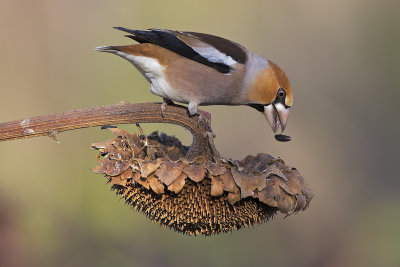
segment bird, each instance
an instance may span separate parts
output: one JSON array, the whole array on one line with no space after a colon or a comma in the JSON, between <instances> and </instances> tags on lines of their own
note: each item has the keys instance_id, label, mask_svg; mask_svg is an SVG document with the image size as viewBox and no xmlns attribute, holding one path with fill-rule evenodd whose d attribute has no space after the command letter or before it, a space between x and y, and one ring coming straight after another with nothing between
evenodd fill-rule
<instances>
[{"instance_id":1,"label":"bird","mask_svg":"<svg viewBox=\"0 0 400 267\"><path fill-rule=\"evenodd\" d=\"M281 132L283 132L287 124L289 114L293 101L293 96L291 84L286 74L277 64L266 58L252 52L243 46L227 39L206 33L188 32L164 29L133 30L122 27L113 27L128 34L127 36L138 43L122 46L96 46L95 51L111 53L120 56L134 65L150 84L150 92L163 98L162 113L166 105L176 102L188 104L188 113L192 116L199 112L198 105L246 105L263 113L274 133L281 127Z\"/></svg>"}]
</instances>

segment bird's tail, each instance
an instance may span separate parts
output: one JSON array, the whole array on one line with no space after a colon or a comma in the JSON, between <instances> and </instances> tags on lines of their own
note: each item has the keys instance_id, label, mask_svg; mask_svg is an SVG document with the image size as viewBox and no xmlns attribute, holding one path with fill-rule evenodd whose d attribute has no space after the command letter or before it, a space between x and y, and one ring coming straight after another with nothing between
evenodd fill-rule
<instances>
[{"instance_id":1,"label":"bird's tail","mask_svg":"<svg viewBox=\"0 0 400 267\"><path fill-rule=\"evenodd\" d=\"M144 30L133 30L122 27L114 27L114 29L120 30L130 34L125 36L134 40L140 43L150 43L157 44L160 42L160 38L159 33L158 33L152 29Z\"/></svg>"}]
</instances>

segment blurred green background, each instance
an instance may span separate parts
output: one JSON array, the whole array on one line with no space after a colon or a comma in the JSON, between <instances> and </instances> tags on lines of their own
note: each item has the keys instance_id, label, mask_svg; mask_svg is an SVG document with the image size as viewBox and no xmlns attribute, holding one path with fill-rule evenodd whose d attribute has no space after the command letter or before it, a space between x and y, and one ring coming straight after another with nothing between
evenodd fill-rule
<instances>
[{"instance_id":1,"label":"blurred green background","mask_svg":"<svg viewBox=\"0 0 400 267\"><path fill-rule=\"evenodd\" d=\"M209 1L117 1L3 0L0 4L0 122L93 106L118 103L122 100L134 103L160 101L159 97L152 95L144 78L127 62L115 56L93 52L95 46L127 44L132 42L111 27L122 26L135 29L166 28L210 33L231 39L278 63L289 74L294 90L294 104L286 132L294 139L287 143L277 143L263 116L249 107L204 107L212 114L217 147L225 157L237 159L260 152L267 152L298 168L316 195L307 211L285 218L281 214L268 223L248 229L206 238L185 236L151 223L141 214L134 212L110 191L103 176L94 174L89 170L96 165L96 152L90 149L90 144L112 138L111 133L96 128L62 133L58 144L46 137L0 143L0 266L400 266L400 234L399 119L398 111L400 66L400 5L398 1L347 1L343 0L317 1ZM191 136L181 128L162 125L143 125L146 132L158 129L177 136L189 145Z\"/></svg>"}]
</instances>

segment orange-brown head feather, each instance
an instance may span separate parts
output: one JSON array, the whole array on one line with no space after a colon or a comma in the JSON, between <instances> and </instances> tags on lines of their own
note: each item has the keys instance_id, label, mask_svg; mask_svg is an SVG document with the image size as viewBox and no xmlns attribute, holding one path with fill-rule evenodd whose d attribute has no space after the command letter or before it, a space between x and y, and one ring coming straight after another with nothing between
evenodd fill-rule
<instances>
[{"instance_id":1,"label":"orange-brown head feather","mask_svg":"<svg viewBox=\"0 0 400 267\"><path fill-rule=\"evenodd\" d=\"M274 63L268 59L269 67L259 72L254 82L251 87L248 91L247 97L250 103L254 103L261 104L269 104L273 102L277 96L279 88L283 88L286 92L285 104L288 106L291 106L293 102L293 97L292 90L290 82L285 73L281 68Z\"/></svg>"},{"instance_id":2,"label":"orange-brown head feather","mask_svg":"<svg viewBox=\"0 0 400 267\"><path fill-rule=\"evenodd\" d=\"M268 62L270 66L273 70L276 76L276 79L279 84L279 86L285 90L286 94L285 104L288 106L292 106L293 102L293 95L291 85L289 80L285 73L279 66L272 62L273 61L268 60ZM277 94L278 88L277 88L275 92L275 96Z\"/></svg>"}]
</instances>

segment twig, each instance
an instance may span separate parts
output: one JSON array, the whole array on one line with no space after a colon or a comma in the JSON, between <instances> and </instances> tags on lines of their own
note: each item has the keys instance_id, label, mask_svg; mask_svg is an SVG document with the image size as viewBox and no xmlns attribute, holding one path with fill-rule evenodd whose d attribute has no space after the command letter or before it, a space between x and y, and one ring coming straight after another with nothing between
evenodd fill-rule
<instances>
[{"instance_id":1,"label":"twig","mask_svg":"<svg viewBox=\"0 0 400 267\"><path fill-rule=\"evenodd\" d=\"M199 120L199 116L188 116L186 107L178 105L167 105L162 116L161 111L161 104L155 103L129 104L131 103L122 102L118 104L89 108L29 118L10 122L0 123L0 142L4 141L41 136L49 136L57 141L57 134L65 131L98 126L117 124L146 123L169 123L179 125L185 128L191 132L193 139L191 146L185 158L191 159L201 156L214 161L219 158L218 152L209 141L211 130L209 126L204 120Z\"/></svg>"}]
</instances>

